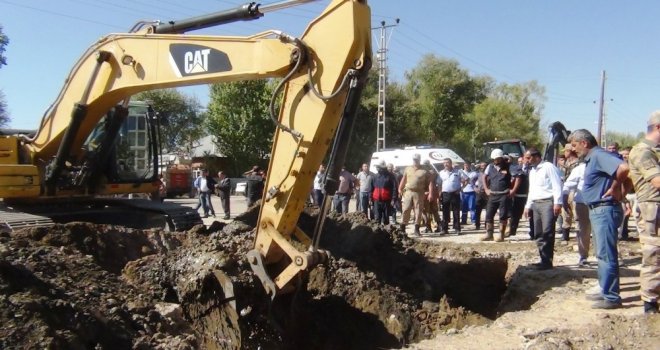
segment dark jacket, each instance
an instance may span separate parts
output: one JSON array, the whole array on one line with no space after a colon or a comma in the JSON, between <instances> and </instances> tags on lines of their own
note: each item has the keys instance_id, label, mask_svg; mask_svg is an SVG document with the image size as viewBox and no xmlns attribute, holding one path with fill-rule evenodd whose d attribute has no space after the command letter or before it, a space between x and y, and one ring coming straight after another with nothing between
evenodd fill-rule
<instances>
[{"instance_id":1,"label":"dark jacket","mask_svg":"<svg viewBox=\"0 0 660 350\"><path fill-rule=\"evenodd\" d=\"M264 179L262 175L256 173L252 173L245 178L247 178L246 185L246 195L250 204L262 198L264 187Z\"/></svg>"},{"instance_id":2,"label":"dark jacket","mask_svg":"<svg viewBox=\"0 0 660 350\"><path fill-rule=\"evenodd\" d=\"M225 177L224 179L220 180L216 186L217 191L218 195L222 197L230 195L231 187L231 183L229 178Z\"/></svg>"},{"instance_id":3,"label":"dark jacket","mask_svg":"<svg viewBox=\"0 0 660 350\"><path fill-rule=\"evenodd\" d=\"M373 201L378 201L389 202L398 196L397 191L397 182L395 176L386 169L379 169L377 174L372 178L372 188L371 197Z\"/></svg>"}]
</instances>

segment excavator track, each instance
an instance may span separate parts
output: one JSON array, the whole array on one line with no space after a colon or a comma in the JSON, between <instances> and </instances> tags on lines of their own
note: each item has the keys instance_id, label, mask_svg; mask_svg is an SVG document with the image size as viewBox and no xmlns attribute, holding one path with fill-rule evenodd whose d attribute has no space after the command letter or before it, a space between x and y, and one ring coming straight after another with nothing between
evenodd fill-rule
<instances>
[{"instance_id":1,"label":"excavator track","mask_svg":"<svg viewBox=\"0 0 660 350\"><path fill-rule=\"evenodd\" d=\"M198 212L194 209L176 204L158 202L142 199L107 199L103 200L95 200L99 203L103 203L109 207L120 207L136 209L140 211L163 215L166 218L170 231L184 231L189 229L196 225L203 225L203 222Z\"/></svg>"},{"instance_id":2,"label":"excavator track","mask_svg":"<svg viewBox=\"0 0 660 350\"><path fill-rule=\"evenodd\" d=\"M95 198L82 201L73 201L65 203L13 203L9 205L0 202L0 232L9 232L26 227L51 226L57 223L64 223L76 221L116 225L139 229L146 229L155 228L170 231L183 231L188 230L196 225L201 225L203 222L197 211L191 208L171 203L164 203L143 199L101 198Z\"/></svg>"},{"instance_id":3,"label":"excavator track","mask_svg":"<svg viewBox=\"0 0 660 350\"><path fill-rule=\"evenodd\" d=\"M52 226L54 223L49 217L22 212L11 208L0 202L0 232L11 232L22 228L31 227L35 227Z\"/></svg>"}]
</instances>

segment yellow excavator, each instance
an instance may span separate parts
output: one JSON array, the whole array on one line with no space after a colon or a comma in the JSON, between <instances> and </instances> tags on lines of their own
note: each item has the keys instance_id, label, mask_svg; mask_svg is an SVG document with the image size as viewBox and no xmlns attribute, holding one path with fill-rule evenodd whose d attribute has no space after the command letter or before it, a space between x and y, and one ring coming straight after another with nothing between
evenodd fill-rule
<instances>
[{"instance_id":1,"label":"yellow excavator","mask_svg":"<svg viewBox=\"0 0 660 350\"><path fill-rule=\"evenodd\" d=\"M230 10L184 20L164 23L140 22L128 33L106 35L92 45L74 66L56 100L46 112L37 130L31 133L3 133L0 137L0 195L3 199L1 218L5 229L13 229L22 225L48 225L52 219L57 222L104 217L121 225L130 220L150 226L163 219L174 229L185 229L200 221L198 214L190 209L144 200L117 198L121 194L155 192L158 168L157 117L148 105L130 103L130 96L145 90L252 79L281 78L271 103L271 114L276 128L266 183L258 220L254 249L248 255L249 262L271 297L291 291L296 277L325 258L327 254L317 248L325 214L320 214L314 233L306 234L297 225L317 169L330 151L325 187L329 198L336 192L340 169L344 161L359 99L372 62L370 10L366 0L332 0L321 14L311 21L300 38L277 31L268 31L246 37L207 36L185 34L190 31L232 22L256 19L269 12L306 2L311 0L292 0L263 6L252 2ZM282 99L278 114L274 103L281 93Z\"/></svg>"}]
</instances>

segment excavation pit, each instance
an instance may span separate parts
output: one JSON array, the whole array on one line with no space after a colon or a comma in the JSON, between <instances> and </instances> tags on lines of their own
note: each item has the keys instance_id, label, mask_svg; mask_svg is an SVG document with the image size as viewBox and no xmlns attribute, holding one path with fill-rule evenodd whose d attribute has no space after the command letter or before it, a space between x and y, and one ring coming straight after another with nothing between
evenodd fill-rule
<instances>
[{"instance_id":1,"label":"excavation pit","mask_svg":"<svg viewBox=\"0 0 660 350\"><path fill-rule=\"evenodd\" d=\"M408 239L396 228L376 225L359 214L342 217L331 215L326 224L320 247L331 251L332 260L311 270L299 291L279 298L272 305L243 257L254 243L255 208L217 232L210 232L200 227L183 234L132 230L118 227L77 223L24 231L1 237L0 242L4 248L0 268L0 300L3 322L7 321L0 348L29 343L38 347L65 348L99 348L226 349L251 348L351 349L399 348L433 336L437 332L487 323L496 316L500 299L506 289L507 258L503 255L486 255L456 244L429 244ZM300 219L300 227L310 233L317 213L305 212ZM105 336L109 332L118 336L113 338Z\"/></svg>"}]
</instances>

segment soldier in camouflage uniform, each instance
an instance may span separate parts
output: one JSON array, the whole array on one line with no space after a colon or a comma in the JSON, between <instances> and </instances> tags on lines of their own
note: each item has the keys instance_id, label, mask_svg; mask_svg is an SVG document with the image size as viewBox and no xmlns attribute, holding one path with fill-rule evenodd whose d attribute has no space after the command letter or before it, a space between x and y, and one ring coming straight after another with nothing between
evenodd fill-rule
<instances>
[{"instance_id":1,"label":"soldier in camouflage uniform","mask_svg":"<svg viewBox=\"0 0 660 350\"><path fill-rule=\"evenodd\" d=\"M638 218L639 235L642 248L642 265L640 273L640 280L641 298L644 302L644 313L658 313L658 301L660 297L660 229L658 217L660 210L660 167L658 160L660 137L660 110L652 113L648 123L646 138L632 148L629 156L630 176L633 181L641 214Z\"/></svg>"}]
</instances>

